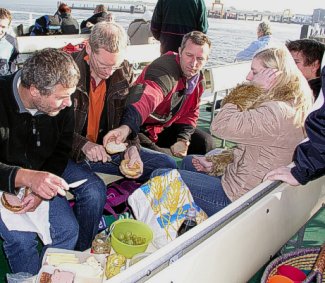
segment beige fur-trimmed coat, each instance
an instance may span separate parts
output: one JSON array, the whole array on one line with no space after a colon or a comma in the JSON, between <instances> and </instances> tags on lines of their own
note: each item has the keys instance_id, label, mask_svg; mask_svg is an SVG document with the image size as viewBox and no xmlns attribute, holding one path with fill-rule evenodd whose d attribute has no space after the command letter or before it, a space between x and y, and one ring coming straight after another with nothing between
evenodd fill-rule
<instances>
[{"instance_id":1,"label":"beige fur-trimmed coat","mask_svg":"<svg viewBox=\"0 0 325 283\"><path fill-rule=\"evenodd\" d=\"M280 166L287 165L291 162L295 148L304 138L304 132L302 127L298 127L294 125L294 118L296 111L290 98L295 90L287 86L280 91L276 96L284 99L274 98L267 97L263 90L250 83L239 85L223 100L222 108L212 121L210 132L217 137L237 143L237 147L233 151L233 161L228 164L222 178L222 185L225 192L232 202L253 188L261 182L267 172Z\"/></svg>"}]
</instances>

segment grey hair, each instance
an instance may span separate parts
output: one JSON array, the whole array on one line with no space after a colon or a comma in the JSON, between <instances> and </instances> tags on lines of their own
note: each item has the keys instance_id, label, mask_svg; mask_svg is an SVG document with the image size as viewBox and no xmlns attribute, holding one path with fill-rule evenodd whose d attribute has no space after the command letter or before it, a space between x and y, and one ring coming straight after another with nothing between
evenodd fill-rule
<instances>
[{"instance_id":1,"label":"grey hair","mask_svg":"<svg viewBox=\"0 0 325 283\"><path fill-rule=\"evenodd\" d=\"M266 35L271 35L272 33L271 28L271 24L269 22L265 21L261 22L258 26L258 30L265 36Z\"/></svg>"},{"instance_id":2,"label":"grey hair","mask_svg":"<svg viewBox=\"0 0 325 283\"><path fill-rule=\"evenodd\" d=\"M191 40L194 44L202 46L205 44L207 44L210 50L211 46L211 42L208 36L205 34L199 31L193 31L184 35L182 41L182 42L180 47L182 52L185 47L186 43L189 40Z\"/></svg>"},{"instance_id":3,"label":"grey hair","mask_svg":"<svg viewBox=\"0 0 325 283\"><path fill-rule=\"evenodd\" d=\"M96 24L92 29L89 40L89 44L92 52L98 53L98 50L101 48L111 53L117 53L125 50L127 46L127 37L126 32L123 27L116 23L112 22L103 21Z\"/></svg>"},{"instance_id":4,"label":"grey hair","mask_svg":"<svg viewBox=\"0 0 325 283\"><path fill-rule=\"evenodd\" d=\"M80 78L80 73L78 67L71 56L63 51L52 48L48 48L34 52L25 62L22 68L21 75L21 83L23 87L28 88L35 86L42 95L50 95L52 92L54 87L59 84L66 88L71 88L76 86Z\"/></svg>"}]
</instances>

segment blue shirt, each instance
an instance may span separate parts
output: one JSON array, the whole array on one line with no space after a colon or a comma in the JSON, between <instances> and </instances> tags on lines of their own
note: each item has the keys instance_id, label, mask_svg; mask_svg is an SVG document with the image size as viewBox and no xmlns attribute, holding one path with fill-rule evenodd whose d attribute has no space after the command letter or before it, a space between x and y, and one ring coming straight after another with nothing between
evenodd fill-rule
<instances>
[{"instance_id":1,"label":"blue shirt","mask_svg":"<svg viewBox=\"0 0 325 283\"><path fill-rule=\"evenodd\" d=\"M263 36L254 41L245 49L239 52L236 56L236 61L246 61L251 60L256 52L261 49L265 48L269 44L271 39L271 35L265 35L267 36Z\"/></svg>"}]
</instances>

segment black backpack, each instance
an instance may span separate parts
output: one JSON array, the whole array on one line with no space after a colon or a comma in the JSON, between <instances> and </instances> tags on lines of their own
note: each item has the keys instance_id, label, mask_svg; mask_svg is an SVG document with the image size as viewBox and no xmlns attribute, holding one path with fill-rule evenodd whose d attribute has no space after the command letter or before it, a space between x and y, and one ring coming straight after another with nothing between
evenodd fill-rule
<instances>
[{"instance_id":1,"label":"black backpack","mask_svg":"<svg viewBox=\"0 0 325 283\"><path fill-rule=\"evenodd\" d=\"M49 15L45 15L35 20L35 24L32 28L30 35L50 35L61 34L61 24L59 18L54 16Z\"/></svg>"}]
</instances>

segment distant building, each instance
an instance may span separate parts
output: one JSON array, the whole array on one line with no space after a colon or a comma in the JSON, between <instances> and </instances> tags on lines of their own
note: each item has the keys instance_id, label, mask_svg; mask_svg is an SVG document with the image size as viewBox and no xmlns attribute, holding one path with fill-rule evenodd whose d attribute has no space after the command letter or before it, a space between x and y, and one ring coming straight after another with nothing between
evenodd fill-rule
<instances>
[{"instance_id":1,"label":"distant building","mask_svg":"<svg viewBox=\"0 0 325 283\"><path fill-rule=\"evenodd\" d=\"M312 24L312 15L296 14L291 18L291 23L304 24Z\"/></svg>"},{"instance_id":2,"label":"distant building","mask_svg":"<svg viewBox=\"0 0 325 283\"><path fill-rule=\"evenodd\" d=\"M325 23L325 9L314 9L312 19L313 24L318 23L321 25L324 25Z\"/></svg>"}]
</instances>

